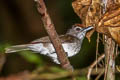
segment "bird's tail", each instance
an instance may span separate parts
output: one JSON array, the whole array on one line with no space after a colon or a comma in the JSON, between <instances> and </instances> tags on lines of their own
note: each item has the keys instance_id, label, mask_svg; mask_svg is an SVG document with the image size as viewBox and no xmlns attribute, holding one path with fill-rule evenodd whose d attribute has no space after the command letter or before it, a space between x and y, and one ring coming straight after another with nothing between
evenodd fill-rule
<instances>
[{"instance_id":1,"label":"bird's tail","mask_svg":"<svg viewBox=\"0 0 120 80\"><path fill-rule=\"evenodd\" d=\"M19 45L13 46L6 48L5 49L5 53L12 53L21 51L25 50L29 50L28 45L29 44L24 44L26 45Z\"/></svg>"}]
</instances>

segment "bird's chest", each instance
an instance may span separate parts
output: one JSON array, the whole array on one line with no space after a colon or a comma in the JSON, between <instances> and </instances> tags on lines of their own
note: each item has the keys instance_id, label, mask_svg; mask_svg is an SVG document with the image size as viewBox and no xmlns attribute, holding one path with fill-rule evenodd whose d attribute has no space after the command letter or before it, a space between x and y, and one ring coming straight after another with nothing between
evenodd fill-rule
<instances>
[{"instance_id":1,"label":"bird's chest","mask_svg":"<svg viewBox=\"0 0 120 80\"><path fill-rule=\"evenodd\" d=\"M68 43L70 44L65 43L64 42L63 47L68 56L69 57L73 56L79 52L81 47L80 44L76 43Z\"/></svg>"}]
</instances>

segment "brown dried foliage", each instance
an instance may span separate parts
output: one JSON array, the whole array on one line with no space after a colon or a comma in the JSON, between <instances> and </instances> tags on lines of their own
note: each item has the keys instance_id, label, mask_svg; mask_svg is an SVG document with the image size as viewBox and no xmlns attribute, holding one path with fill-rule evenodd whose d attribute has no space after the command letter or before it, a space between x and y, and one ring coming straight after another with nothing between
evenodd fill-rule
<instances>
[{"instance_id":1,"label":"brown dried foliage","mask_svg":"<svg viewBox=\"0 0 120 80\"><path fill-rule=\"evenodd\" d=\"M100 20L97 27L96 26L96 31L100 32L101 33L105 34L110 37L112 37L120 46L120 5L116 4L111 4L113 5L109 6L108 10Z\"/></svg>"},{"instance_id":2,"label":"brown dried foliage","mask_svg":"<svg viewBox=\"0 0 120 80\"><path fill-rule=\"evenodd\" d=\"M116 0L116 2L112 3L114 2L108 1L110 2L108 6L107 5L107 10L105 14L104 15L100 15L104 12L102 10L103 6L101 2L101 0L75 0L72 4L74 10L77 15L79 16L83 23L83 25L88 26L92 25L93 26L94 26L96 31L100 33L106 34L108 36L112 38L120 45L120 0ZM89 33L87 33L86 37L90 40L91 35L93 34L94 30L90 31Z\"/></svg>"},{"instance_id":3,"label":"brown dried foliage","mask_svg":"<svg viewBox=\"0 0 120 80\"><path fill-rule=\"evenodd\" d=\"M96 26L98 22L101 17L100 14L101 16L101 7L102 7L100 3L100 0L74 0L76 1L72 2L72 5L75 12L80 18L82 21L83 25L87 26L86 27L91 25L95 27ZM90 41L91 34L92 35L94 31L94 30L93 30L89 32L88 32L86 36Z\"/></svg>"}]
</instances>

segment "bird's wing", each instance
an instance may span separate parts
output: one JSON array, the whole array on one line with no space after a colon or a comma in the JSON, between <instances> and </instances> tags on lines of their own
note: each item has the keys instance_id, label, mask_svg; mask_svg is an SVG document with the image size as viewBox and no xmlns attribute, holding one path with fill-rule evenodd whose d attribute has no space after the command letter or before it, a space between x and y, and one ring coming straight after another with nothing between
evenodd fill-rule
<instances>
[{"instance_id":1,"label":"bird's wing","mask_svg":"<svg viewBox=\"0 0 120 80\"><path fill-rule=\"evenodd\" d=\"M76 41L77 40L79 39L75 37L70 35L62 35L64 36L60 36L61 42L63 43L67 42L65 43L72 43Z\"/></svg>"},{"instance_id":2,"label":"bird's wing","mask_svg":"<svg viewBox=\"0 0 120 80\"><path fill-rule=\"evenodd\" d=\"M70 35L62 35L59 37L62 43L67 42L67 43L71 43L76 40L79 40L75 37ZM50 39L47 35L46 37L43 37L39 39L37 39L31 42L32 43L51 43Z\"/></svg>"},{"instance_id":3,"label":"bird's wing","mask_svg":"<svg viewBox=\"0 0 120 80\"><path fill-rule=\"evenodd\" d=\"M30 43L46 43L47 41L47 43L51 42L48 36L44 37L43 37L35 40Z\"/></svg>"}]
</instances>

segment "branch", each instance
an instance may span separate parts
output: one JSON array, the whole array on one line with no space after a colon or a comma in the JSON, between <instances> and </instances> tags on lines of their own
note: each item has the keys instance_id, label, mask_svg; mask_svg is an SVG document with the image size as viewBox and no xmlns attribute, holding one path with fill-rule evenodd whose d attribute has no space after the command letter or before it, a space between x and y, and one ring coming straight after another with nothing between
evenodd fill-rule
<instances>
[{"instance_id":1,"label":"branch","mask_svg":"<svg viewBox=\"0 0 120 80\"><path fill-rule=\"evenodd\" d=\"M114 75L115 71L115 42L110 38L106 38L105 51L106 58L105 61L106 61L105 64L105 78L103 79L108 80L115 80L115 73Z\"/></svg>"},{"instance_id":2,"label":"branch","mask_svg":"<svg viewBox=\"0 0 120 80\"><path fill-rule=\"evenodd\" d=\"M51 80L64 78L69 77L73 76L71 75L78 76L82 76L87 74L87 72L88 68L84 68L84 69L75 70L74 73L73 73L66 71L54 73L47 73L37 74L39 73L38 71L36 75L35 73L30 75L30 79L35 80ZM98 68L98 72L97 73L95 69L92 70L91 75L98 75L98 74L102 72L100 71L104 71L104 68Z\"/></svg>"},{"instance_id":3,"label":"branch","mask_svg":"<svg viewBox=\"0 0 120 80\"><path fill-rule=\"evenodd\" d=\"M76 70L75 69L74 73L68 71L54 72L49 72L51 73L47 72L49 73L43 72L47 70L44 68L40 70L44 70L42 72L38 70L39 71L33 72L25 71L14 74L4 77L0 77L0 80L53 80L65 78L71 77L73 75L78 76L82 76L87 74L87 70L89 70L87 68ZM102 69L104 72L104 68L98 68L98 72L97 73L95 69L94 68L91 74L94 75L96 75L100 73Z\"/></svg>"},{"instance_id":4,"label":"branch","mask_svg":"<svg viewBox=\"0 0 120 80\"><path fill-rule=\"evenodd\" d=\"M100 57L91 64L89 68L88 66L88 70L87 79L90 80L90 77L92 73L92 71L95 66L96 65L105 58L105 54L103 53ZM96 80L98 80L98 78L102 75L104 71L102 71L96 78ZM120 54L117 49L116 52L117 53L115 57L115 58ZM116 69L119 73L120 71L117 65L116 68ZM118 48L118 46L115 47ZM96 72L97 72L97 71L96 70Z\"/></svg>"},{"instance_id":5,"label":"branch","mask_svg":"<svg viewBox=\"0 0 120 80\"><path fill-rule=\"evenodd\" d=\"M90 76L95 65L101 61L105 56L105 54L102 54L99 58L92 63L88 69L87 79L90 80ZM97 71L96 70L96 72L97 72Z\"/></svg>"},{"instance_id":6,"label":"branch","mask_svg":"<svg viewBox=\"0 0 120 80\"><path fill-rule=\"evenodd\" d=\"M51 20L51 19L47 11L47 9L43 0L35 0L37 3L37 7L38 11L41 15L41 18L43 22L44 26L44 27L46 30L50 38L51 42L52 42L57 54L58 58L59 62L60 60L61 65L63 68L68 70L73 71L73 69L67 57L65 52L64 51L63 46L62 48L61 42L58 35L57 34L56 30L55 32L55 27Z\"/></svg>"},{"instance_id":7,"label":"branch","mask_svg":"<svg viewBox=\"0 0 120 80\"><path fill-rule=\"evenodd\" d=\"M41 67L41 68L36 71L36 70L32 72L26 71L21 72L14 74L4 77L0 77L0 80L52 80L59 79L63 78L61 79L71 77L72 75L79 76L83 76L87 74L88 68L79 69L74 71L74 73L72 73L68 71L55 72L49 72L47 73L45 72L48 71L50 70L51 71L50 66L49 68L50 69L48 69L46 70L46 68L45 67ZM91 75L94 75L95 76L99 74L103 71L104 73L104 68L98 68L97 72L96 73L96 69L93 69L91 73ZM119 73L116 69L116 72L114 73Z\"/></svg>"},{"instance_id":8,"label":"branch","mask_svg":"<svg viewBox=\"0 0 120 80\"><path fill-rule=\"evenodd\" d=\"M102 71L101 71L99 75L95 78L95 80L99 80L100 77L104 74L104 70Z\"/></svg>"},{"instance_id":9,"label":"branch","mask_svg":"<svg viewBox=\"0 0 120 80\"><path fill-rule=\"evenodd\" d=\"M105 57L106 55L105 60L105 73L104 80L115 80L115 43L112 39L107 36L105 36L105 46L104 44L105 48L104 51L105 49ZM106 10L109 9L111 4L115 4L114 3L115 0L104 0L103 3L103 4L107 6L104 7L104 12L108 11ZM104 3L104 1L105 1L105 2ZM106 2L108 3L105 3Z\"/></svg>"}]
</instances>

